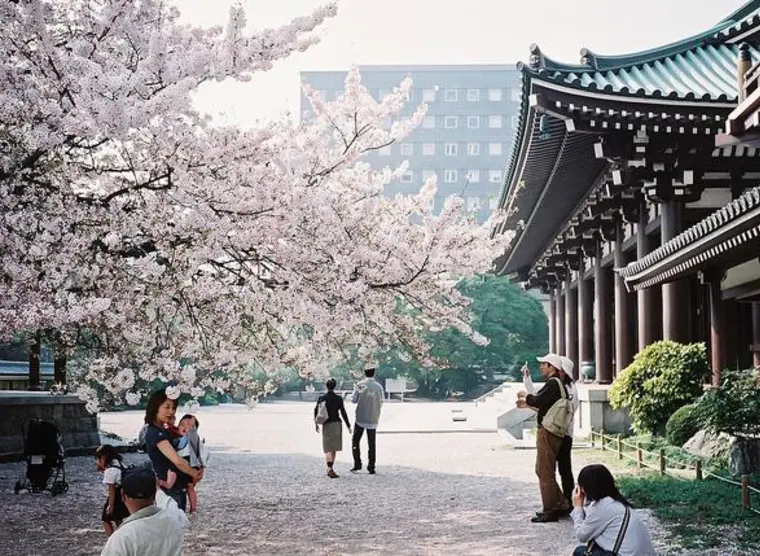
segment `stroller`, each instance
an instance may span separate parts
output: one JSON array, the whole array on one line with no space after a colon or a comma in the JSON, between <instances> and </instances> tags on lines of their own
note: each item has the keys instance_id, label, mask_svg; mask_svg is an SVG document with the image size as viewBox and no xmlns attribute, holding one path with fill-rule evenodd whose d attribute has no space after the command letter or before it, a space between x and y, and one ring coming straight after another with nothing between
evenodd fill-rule
<instances>
[{"instance_id":1,"label":"stroller","mask_svg":"<svg viewBox=\"0 0 760 556\"><path fill-rule=\"evenodd\" d=\"M68 491L68 485L65 479L65 453L59 432L55 424L48 421L34 420L29 422L24 436L24 457L27 462L25 476L14 484L14 493L17 494L23 489L33 493L39 493L49 489L53 497Z\"/></svg>"}]
</instances>

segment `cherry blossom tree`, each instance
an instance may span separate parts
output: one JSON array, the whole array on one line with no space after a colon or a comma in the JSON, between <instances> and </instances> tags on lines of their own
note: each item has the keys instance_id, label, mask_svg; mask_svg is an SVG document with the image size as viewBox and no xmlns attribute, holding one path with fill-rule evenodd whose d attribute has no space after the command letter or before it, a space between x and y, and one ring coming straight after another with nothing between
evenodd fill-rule
<instances>
[{"instance_id":1,"label":"cherry blossom tree","mask_svg":"<svg viewBox=\"0 0 760 556\"><path fill-rule=\"evenodd\" d=\"M97 410L96 383L116 399L137 403L136 379L177 380L179 389L198 397L205 387L252 386L250 369L274 370L286 365L320 375L347 349L360 346L364 354L391 344L422 357L428 348L417 332L423 328L455 326L478 343L487 342L468 327L467 300L453 287L459 278L487 271L510 237L491 237L492 221L478 227L459 198L449 197L439 215L432 212L436 181L429 179L415 195L384 196L385 187L407 168L372 169L362 155L406 137L425 115L424 105L408 116L401 115L411 83L408 79L383 100L375 101L352 69L341 97L330 103L306 88L315 116L309 123L278 122L253 131L216 127L193 108L191 95L204 81L247 78L284 57L315 44L317 27L337 12L333 3L277 29L247 33L244 10L233 7L226 28L199 29L180 23L177 9L159 0L19 1L0 4L0 57L0 277L5 293L0 299L0 336L41 329L55 330L63 346L74 347L87 337L90 349L80 393Z\"/></svg>"}]
</instances>

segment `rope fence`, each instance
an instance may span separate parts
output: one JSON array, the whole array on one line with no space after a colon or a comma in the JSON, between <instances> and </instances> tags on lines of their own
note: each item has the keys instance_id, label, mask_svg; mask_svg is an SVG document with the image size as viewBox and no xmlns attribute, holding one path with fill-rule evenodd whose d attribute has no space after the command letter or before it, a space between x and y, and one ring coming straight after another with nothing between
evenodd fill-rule
<instances>
[{"instance_id":1,"label":"rope fence","mask_svg":"<svg viewBox=\"0 0 760 556\"><path fill-rule=\"evenodd\" d=\"M760 490L750 485L749 475L742 475L740 482L726 478L703 469L702 461L697 458L693 464L667 457L664 449L654 452L643 449L640 443L633 443L623 440L621 436L609 436L599 431L592 430L590 437L591 449L598 448L604 451L616 452L619 460L627 460L636 464L638 469L647 469L658 472L662 475L684 480L684 476L675 473L675 471L682 470L693 471L697 480L711 478L740 488L743 508L760 515L760 508L752 506L752 492L760 496Z\"/></svg>"}]
</instances>

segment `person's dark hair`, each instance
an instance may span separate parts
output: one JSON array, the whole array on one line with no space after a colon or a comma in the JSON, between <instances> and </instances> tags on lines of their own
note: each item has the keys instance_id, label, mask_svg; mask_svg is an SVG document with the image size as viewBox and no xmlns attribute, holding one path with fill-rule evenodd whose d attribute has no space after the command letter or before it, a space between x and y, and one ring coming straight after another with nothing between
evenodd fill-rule
<instances>
[{"instance_id":1,"label":"person's dark hair","mask_svg":"<svg viewBox=\"0 0 760 556\"><path fill-rule=\"evenodd\" d=\"M184 414L180 420L180 422L186 419L192 419L194 422L196 430L197 429L199 429L199 421L196 416L195 416L191 414Z\"/></svg>"},{"instance_id":2,"label":"person's dark hair","mask_svg":"<svg viewBox=\"0 0 760 556\"><path fill-rule=\"evenodd\" d=\"M632 506L618 490L613 476L609 470L604 465L598 464L585 466L580 472L578 478L578 485L582 488L585 493L586 500L591 502L600 500L606 497L609 497L627 506Z\"/></svg>"},{"instance_id":3,"label":"person's dark hair","mask_svg":"<svg viewBox=\"0 0 760 556\"><path fill-rule=\"evenodd\" d=\"M374 377L375 373L375 368L366 368L364 371L366 377L370 378Z\"/></svg>"},{"instance_id":4,"label":"person's dark hair","mask_svg":"<svg viewBox=\"0 0 760 556\"><path fill-rule=\"evenodd\" d=\"M96 459L105 458L108 463L114 460L121 462L123 458L117 451L114 446L109 444L105 444L100 446L96 449L95 455Z\"/></svg>"},{"instance_id":5,"label":"person's dark hair","mask_svg":"<svg viewBox=\"0 0 760 556\"><path fill-rule=\"evenodd\" d=\"M337 384L335 378L331 378L326 381L326 387L328 391L334 391L334 388L335 390Z\"/></svg>"},{"instance_id":6,"label":"person's dark hair","mask_svg":"<svg viewBox=\"0 0 760 556\"><path fill-rule=\"evenodd\" d=\"M153 393L150 397L146 408L145 423L148 424L154 424L157 417L157 414L160 407L168 398L166 394L166 389L164 388ZM178 403L177 400L171 400L176 410Z\"/></svg>"},{"instance_id":7,"label":"person's dark hair","mask_svg":"<svg viewBox=\"0 0 760 556\"><path fill-rule=\"evenodd\" d=\"M572 375L563 370L559 373L559 375L564 384L570 386L575 380Z\"/></svg>"}]
</instances>

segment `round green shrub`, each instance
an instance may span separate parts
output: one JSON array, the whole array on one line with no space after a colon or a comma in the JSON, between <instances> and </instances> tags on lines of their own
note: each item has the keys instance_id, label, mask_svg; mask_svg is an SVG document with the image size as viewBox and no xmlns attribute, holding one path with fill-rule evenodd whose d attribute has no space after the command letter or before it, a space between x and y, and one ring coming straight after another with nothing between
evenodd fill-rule
<instances>
[{"instance_id":1,"label":"round green shrub","mask_svg":"<svg viewBox=\"0 0 760 556\"><path fill-rule=\"evenodd\" d=\"M668 420L666 426L666 438L669 444L676 446L682 446L700 430L701 424L697 418L694 404L689 404L675 411Z\"/></svg>"},{"instance_id":2,"label":"round green shrub","mask_svg":"<svg viewBox=\"0 0 760 556\"><path fill-rule=\"evenodd\" d=\"M708 390L696 404L695 411L699 420L708 431L715 433L725 433L735 436L760 436L760 370L755 369L743 370L723 371L721 387Z\"/></svg>"},{"instance_id":3,"label":"round green shrub","mask_svg":"<svg viewBox=\"0 0 760 556\"><path fill-rule=\"evenodd\" d=\"M634 430L640 434L664 434L667 421L676 410L693 402L702 395L704 382L709 372L706 349L703 343L685 345L670 341L660 341L648 346L637 355L632 364L621 372L609 392L610 401L614 409L625 408L631 417Z\"/></svg>"}]
</instances>

